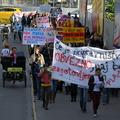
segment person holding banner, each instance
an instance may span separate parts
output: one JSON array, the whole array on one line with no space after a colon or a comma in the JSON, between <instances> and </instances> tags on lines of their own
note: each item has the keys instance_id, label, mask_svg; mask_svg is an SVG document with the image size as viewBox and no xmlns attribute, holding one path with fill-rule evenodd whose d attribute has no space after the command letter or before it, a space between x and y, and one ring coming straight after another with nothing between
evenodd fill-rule
<instances>
[{"instance_id":1,"label":"person holding banner","mask_svg":"<svg viewBox=\"0 0 120 120\"><path fill-rule=\"evenodd\" d=\"M100 68L96 68L95 73L95 75L92 75L89 80L88 84L89 88L88 91L89 89L89 94L93 103L93 107L94 117L98 116L97 115L97 111L100 103L100 100L102 89L104 85L104 79L102 75L101 74L101 69Z\"/></svg>"}]
</instances>

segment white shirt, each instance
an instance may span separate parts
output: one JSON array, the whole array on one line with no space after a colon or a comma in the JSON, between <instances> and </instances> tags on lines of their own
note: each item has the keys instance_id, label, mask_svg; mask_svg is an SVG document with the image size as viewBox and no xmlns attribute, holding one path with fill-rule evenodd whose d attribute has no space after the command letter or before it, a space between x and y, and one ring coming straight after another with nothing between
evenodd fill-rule
<instances>
[{"instance_id":1,"label":"white shirt","mask_svg":"<svg viewBox=\"0 0 120 120\"><path fill-rule=\"evenodd\" d=\"M2 53L1 51L2 56L9 56L10 54L10 50L7 48L2 49Z\"/></svg>"},{"instance_id":2,"label":"white shirt","mask_svg":"<svg viewBox=\"0 0 120 120\"><path fill-rule=\"evenodd\" d=\"M100 88L102 85L102 81L100 81L98 76L95 75L94 78L94 85L95 83L93 91L96 92L100 92Z\"/></svg>"}]
</instances>

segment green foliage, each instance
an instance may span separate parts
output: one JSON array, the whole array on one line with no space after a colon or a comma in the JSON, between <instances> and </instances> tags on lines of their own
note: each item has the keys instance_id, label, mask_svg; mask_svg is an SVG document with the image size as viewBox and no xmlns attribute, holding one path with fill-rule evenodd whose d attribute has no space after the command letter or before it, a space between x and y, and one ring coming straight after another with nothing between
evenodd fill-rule
<instances>
[{"instance_id":1,"label":"green foliage","mask_svg":"<svg viewBox=\"0 0 120 120\"><path fill-rule=\"evenodd\" d=\"M105 0L105 18L110 21L114 21L115 17L115 0Z\"/></svg>"}]
</instances>

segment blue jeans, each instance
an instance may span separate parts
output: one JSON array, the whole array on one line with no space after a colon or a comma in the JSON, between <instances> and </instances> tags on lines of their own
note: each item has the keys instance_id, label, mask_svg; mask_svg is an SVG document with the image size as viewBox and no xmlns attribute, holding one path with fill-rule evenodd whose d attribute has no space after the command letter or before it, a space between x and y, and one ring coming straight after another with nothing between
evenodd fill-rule
<instances>
[{"instance_id":1,"label":"blue jeans","mask_svg":"<svg viewBox=\"0 0 120 120\"><path fill-rule=\"evenodd\" d=\"M102 103L105 104L109 104L109 88L103 88Z\"/></svg>"},{"instance_id":2,"label":"blue jeans","mask_svg":"<svg viewBox=\"0 0 120 120\"><path fill-rule=\"evenodd\" d=\"M82 111L85 112L86 112L87 108L86 110L86 106L88 98L88 92L87 88L80 88L80 106Z\"/></svg>"}]
</instances>

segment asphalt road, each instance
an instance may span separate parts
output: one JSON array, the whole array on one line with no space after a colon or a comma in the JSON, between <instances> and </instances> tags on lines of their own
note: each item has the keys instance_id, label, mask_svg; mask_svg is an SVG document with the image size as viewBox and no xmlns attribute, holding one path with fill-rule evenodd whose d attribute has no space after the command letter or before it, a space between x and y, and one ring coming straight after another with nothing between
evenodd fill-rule
<instances>
[{"instance_id":1,"label":"asphalt road","mask_svg":"<svg viewBox=\"0 0 120 120\"><path fill-rule=\"evenodd\" d=\"M87 112L85 113L82 112L80 108L79 100L79 96L78 94L78 99L76 103L72 103L70 102L70 98L69 94L68 96L63 93L59 93L57 94L56 103L54 104L49 104L49 110L47 111L42 108L42 101L36 101L36 108L37 116L37 120L95 120L120 120L120 95L118 98L114 97L110 97L110 104L108 105L103 105L101 104L98 111L98 116L95 118L93 117L92 102L88 102L87 105Z\"/></svg>"},{"instance_id":2,"label":"asphalt road","mask_svg":"<svg viewBox=\"0 0 120 120\"><path fill-rule=\"evenodd\" d=\"M2 85L2 67L0 63L0 65L0 96L0 120L32 120L32 106L31 89L31 83L29 78L28 65L27 66L26 72L27 74L27 84L28 82L27 88L24 88L24 82L18 83L20 82L16 82L15 86L14 84L13 86L12 82L6 82L6 88L3 88ZM10 46L11 48L15 46L16 48L17 46L17 51L23 51L28 59L28 51L26 46L23 46L19 40L17 41L13 41L12 35L10 33L9 40ZM0 52L2 48L2 38L0 34ZM1 26L0 28L1 30Z\"/></svg>"}]
</instances>

